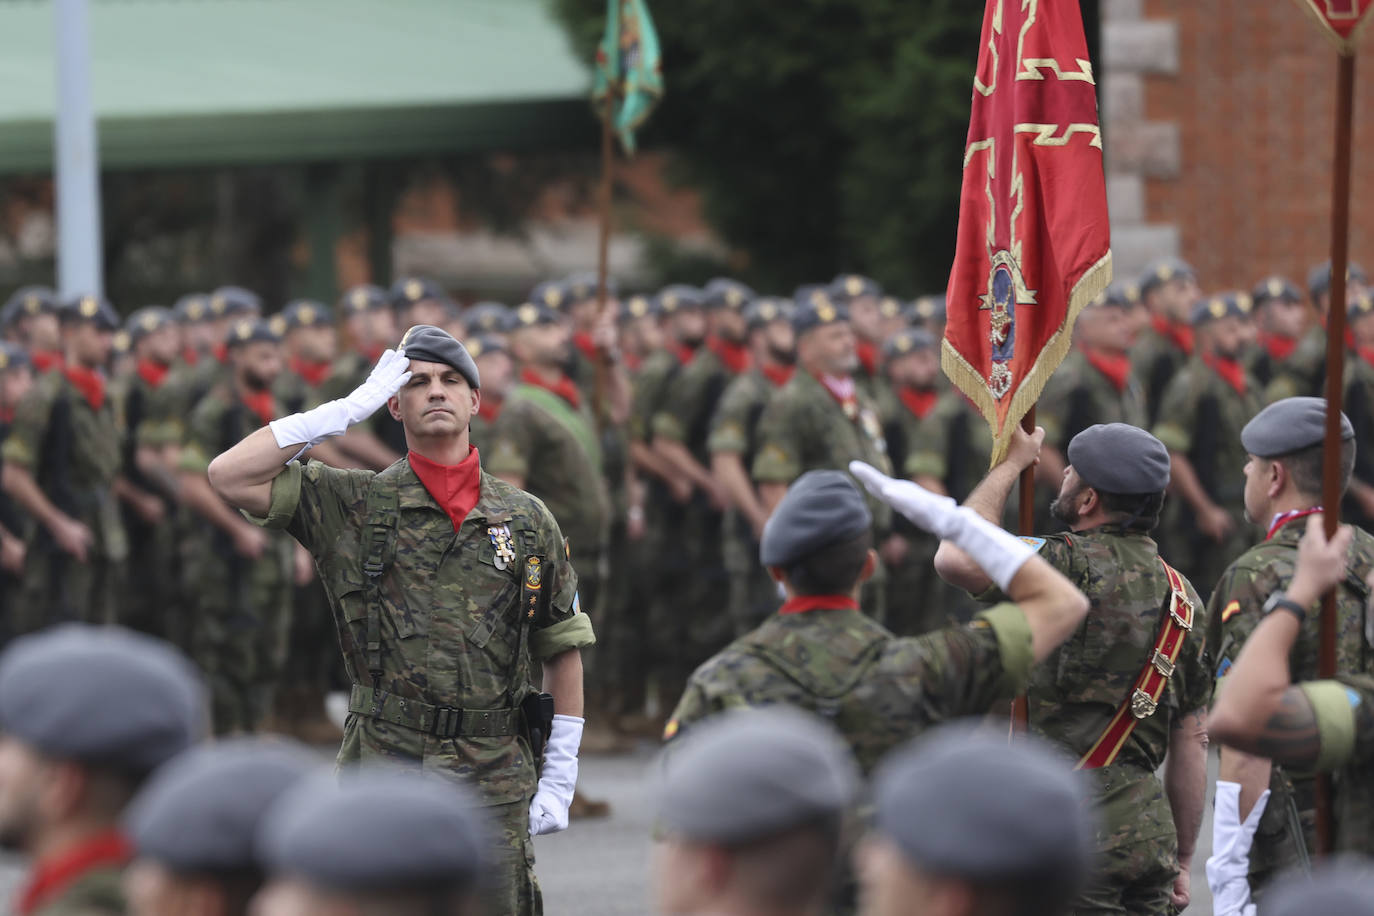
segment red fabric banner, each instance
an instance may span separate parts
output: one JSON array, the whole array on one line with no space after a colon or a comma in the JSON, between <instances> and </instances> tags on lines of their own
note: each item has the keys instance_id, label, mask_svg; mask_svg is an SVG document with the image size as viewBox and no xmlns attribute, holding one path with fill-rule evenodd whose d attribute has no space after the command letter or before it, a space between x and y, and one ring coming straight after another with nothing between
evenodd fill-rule
<instances>
[{"instance_id":1,"label":"red fabric banner","mask_svg":"<svg viewBox=\"0 0 1374 916\"><path fill-rule=\"evenodd\" d=\"M993 462L1001 461L1014 427L1037 400L1047 380L1069 350L1073 323L1079 311L1105 288L1111 279L1110 237L1095 85L1077 0L987 0L964 166L956 255L947 290L948 321L942 355L943 370L990 422L994 439Z\"/></svg>"},{"instance_id":2,"label":"red fabric banner","mask_svg":"<svg viewBox=\"0 0 1374 916\"><path fill-rule=\"evenodd\" d=\"M1355 45L1360 32L1370 19L1369 14L1374 8L1374 0L1297 0L1298 4L1312 14L1322 32L1334 41L1342 54L1349 55L1355 53Z\"/></svg>"}]
</instances>

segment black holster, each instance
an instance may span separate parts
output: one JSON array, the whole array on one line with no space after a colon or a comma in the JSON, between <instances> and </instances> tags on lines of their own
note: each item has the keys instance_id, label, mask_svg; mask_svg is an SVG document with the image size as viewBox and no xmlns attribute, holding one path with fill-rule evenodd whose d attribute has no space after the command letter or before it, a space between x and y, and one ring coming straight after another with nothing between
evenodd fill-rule
<instances>
[{"instance_id":1,"label":"black holster","mask_svg":"<svg viewBox=\"0 0 1374 916\"><path fill-rule=\"evenodd\" d=\"M554 717L554 697L546 693L531 693L521 702L520 707L523 733L529 743L536 768L541 764L545 746L549 737Z\"/></svg>"}]
</instances>

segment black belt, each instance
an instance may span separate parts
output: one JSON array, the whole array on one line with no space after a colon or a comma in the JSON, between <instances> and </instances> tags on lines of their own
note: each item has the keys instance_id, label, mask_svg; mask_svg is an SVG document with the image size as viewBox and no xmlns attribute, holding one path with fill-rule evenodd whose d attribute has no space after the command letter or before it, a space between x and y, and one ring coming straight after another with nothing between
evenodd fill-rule
<instances>
[{"instance_id":1,"label":"black belt","mask_svg":"<svg viewBox=\"0 0 1374 916\"><path fill-rule=\"evenodd\" d=\"M354 684L351 690L349 709L352 713L377 719L443 738L512 736L518 734L521 722L519 708L507 708L483 710L468 710L428 704L418 700Z\"/></svg>"}]
</instances>

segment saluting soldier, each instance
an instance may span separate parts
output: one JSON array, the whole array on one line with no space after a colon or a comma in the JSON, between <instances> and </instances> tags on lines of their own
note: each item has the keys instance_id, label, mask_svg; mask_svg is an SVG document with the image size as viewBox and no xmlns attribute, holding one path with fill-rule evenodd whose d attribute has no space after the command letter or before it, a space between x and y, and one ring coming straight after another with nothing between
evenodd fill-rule
<instances>
[{"instance_id":1,"label":"saluting soldier","mask_svg":"<svg viewBox=\"0 0 1374 916\"><path fill-rule=\"evenodd\" d=\"M576 605L577 582L558 523L541 501L483 471L468 438L469 421L480 400L480 382L473 360L457 340L437 328L416 327L406 333L403 351L386 352L364 384L345 398L278 421L254 433L211 463L210 476L219 495L272 529L285 529L312 552L330 598L352 690L340 762L388 761L443 774L472 785L488 815L498 848L489 874L495 913L530 914L542 911L530 835L566 828L583 725L580 649L594 643L591 624ZM341 435L348 425L363 421L384 404L403 425L411 449L406 458L379 474L294 460L313 442ZM532 684L534 663L541 661L546 701ZM362 836L369 856L375 853L375 823ZM352 810L350 823L370 822Z\"/></svg>"},{"instance_id":2,"label":"saluting soldier","mask_svg":"<svg viewBox=\"0 0 1374 916\"><path fill-rule=\"evenodd\" d=\"M1247 355L1247 368L1261 386L1267 388L1294 353L1309 324L1311 312L1297 287L1282 276L1272 276L1260 282L1252 292L1253 314L1258 326L1258 346Z\"/></svg>"},{"instance_id":3,"label":"saluting soldier","mask_svg":"<svg viewBox=\"0 0 1374 916\"><path fill-rule=\"evenodd\" d=\"M1243 484L1235 478L1234 469L1244 464L1245 454L1241 444L1241 429L1261 408L1259 387L1242 364L1245 316L1236 294L1222 294L1200 303L1194 312L1194 329L1197 334L1197 356L1168 384L1153 433L1169 448L1172 461L1171 500L1164 513L1164 529L1170 536L1162 551L1180 559L1180 570L1203 589L1212 589L1226 566L1254 542L1256 532L1245 518Z\"/></svg>"},{"instance_id":4,"label":"saluting soldier","mask_svg":"<svg viewBox=\"0 0 1374 916\"><path fill-rule=\"evenodd\" d=\"M756 561L758 543L769 514L749 474L756 451L758 422L771 396L789 382L795 369L795 336L792 325L792 302L778 297L758 297L743 309L753 367L729 382L715 411L707 444L713 475L728 496L731 507L723 518L721 543L730 583L729 609L737 637L753 628L775 610L779 602L774 582Z\"/></svg>"},{"instance_id":5,"label":"saluting soldier","mask_svg":"<svg viewBox=\"0 0 1374 916\"><path fill-rule=\"evenodd\" d=\"M1071 532L1032 539L1039 556L1067 577L1092 601L1092 609L1076 633L1033 674L1026 692L1030 731L1057 744L1091 774L1092 797L1101 821L1095 841L1099 867L1073 906L1074 913L1163 913L1189 905L1192 858L1203 814L1206 784L1205 714L1212 684L1204 658L1203 601L1190 583L1164 561L1149 533L1157 526L1170 478L1170 455L1164 444L1139 427L1116 423L1092 426L1077 435L1066 450L1069 462L1051 511ZM991 522L999 519L1022 471L1036 461L1039 440L1017 429L1007 459L992 470L964 504ZM955 545L944 543L936 557L936 568L946 580L985 598L1001 598L988 577ZM1155 774L1165 766L1163 782Z\"/></svg>"},{"instance_id":6,"label":"saluting soldier","mask_svg":"<svg viewBox=\"0 0 1374 916\"><path fill-rule=\"evenodd\" d=\"M1302 397L1281 400L1264 409L1244 427L1240 439L1248 458L1243 468L1246 514L1267 527L1267 537L1232 563L1219 580L1209 605L1209 644L1215 647L1219 691L1230 691L1228 671L1267 613L1273 609L1270 597L1291 587L1306 518L1321 512L1325 399ZM1260 890L1278 873L1299 864L1315 852L1315 788L1309 770L1290 771L1228 748L1221 749L1213 847L1218 853L1208 870L1214 893L1237 898L1240 905L1261 897ZM1367 576L1374 570L1374 535L1357 529L1336 594L1338 628L1336 656L1338 674L1359 675L1374 672L1374 660L1366 629ZM1294 680L1312 680L1318 676L1319 625L1314 615L1302 628L1291 651ZM1342 415L1341 471L1347 482L1357 454L1354 428ZM1234 849L1233 839L1246 828L1252 841L1248 856ZM1255 802L1268 789L1268 797Z\"/></svg>"},{"instance_id":7,"label":"saluting soldier","mask_svg":"<svg viewBox=\"0 0 1374 916\"><path fill-rule=\"evenodd\" d=\"M116 379L111 388L119 432L122 474L126 482L120 493L123 511L122 517L129 541L127 581L138 584L124 597L120 621L133 629L170 639L179 631L185 615L180 605L176 509L179 500L174 465L181 436L181 426L169 413L165 383L178 355L181 337L171 310L150 305L132 313L124 324L135 362L134 371Z\"/></svg>"},{"instance_id":8,"label":"saluting soldier","mask_svg":"<svg viewBox=\"0 0 1374 916\"><path fill-rule=\"evenodd\" d=\"M1227 676L1208 723L1210 734L1227 748L1303 773L1333 772L1334 803L1331 811L1335 850L1374 855L1374 798L1371 765L1374 760L1374 679L1367 674L1343 673L1332 679L1305 679L1293 661L1302 654L1301 645L1315 631L1314 620L1323 595L1334 588L1340 596L1349 586L1353 529L1346 525L1328 542L1320 515L1304 518L1306 533L1299 542L1293 577L1267 600L1264 617L1254 629ZM1351 898L1335 909L1311 909L1325 874L1315 867L1309 880L1298 871L1303 887L1295 887L1291 878L1264 898L1265 913L1356 912ZM1241 857L1239 876L1244 877L1245 840L1254 835L1256 814L1246 818L1236 844ZM1235 792L1223 796L1219 783L1217 807L1235 807ZM1244 898L1234 894L1223 901L1238 908L1244 905ZM1366 887L1357 899L1362 903L1370 898ZM1292 907L1300 900L1307 908L1300 911Z\"/></svg>"},{"instance_id":9,"label":"saluting soldier","mask_svg":"<svg viewBox=\"0 0 1374 916\"><path fill-rule=\"evenodd\" d=\"M1202 297L1196 276L1191 266L1179 258L1162 258L1149 265L1139 280L1140 297L1150 317L1150 324L1140 334L1131 352L1134 368L1143 385L1149 425L1155 424L1164 416L1163 401L1166 388L1184 368L1194 353L1193 313Z\"/></svg>"},{"instance_id":10,"label":"saluting soldier","mask_svg":"<svg viewBox=\"0 0 1374 916\"><path fill-rule=\"evenodd\" d=\"M0 490L0 602L7 610L15 607L25 562L27 519L5 491ZM15 410L33 384L33 369L26 350L14 343L0 340L0 481L4 474L4 444L13 421ZM0 640L7 641L12 632L12 619L10 613L0 614Z\"/></svg>"},{"instance_id":11,"label":"saluting soldier","mask_svg":"<svg viewBox=\"0 0 1374 916\"><path fill-rule=\"evenodd\" d=\"M339 310L344 318L348 349L335 361L333 369L320 392L321 402L342 398L364 381L383 351L394 345L398 334L395 313L388 293L377 286L362 284L345 291L339 302ZM366 423L349 428L336 445L358 466L380 470L395 462L405 449L397 425L388 415L379 414Z\"/></svg>"},{"instance_id":12,"label":"saluting soldier","mask_svg":"<svg viewBox=\"0 0 1374 916\"><path fill-rule=\"evenodd\" d=\"M119 320L112 306L102 298L86 295L66 305L61 312L65 360L61 370L43 374L18 407L4 447L4 490L33 521L27 543L24 579L14 617L15 632L27 632L59 621L113 622L116 618L128 545L116 498L121 462L119 436L102 369L108 359Z\"/></svg>"},{"instance_id":13,"label":"saluting soldier","mask_svg":"<svg viewBox=\"0 0 1374 916\"><path fill-rule=\"evenodd\" d=\"M0 310L0 332L6 340L24 347L29 353L34 371L41 373L61 368L63 360L63 345L61 341L58 295L53 289L41 286L24 286L15 291Z\"/></svg>"},{"instance_id":14,"label":"saluting soldier","mask_svg":"<svg viewBox=\"0 0 1374 916\"><path fill-rule=\"evenodd\" d=\"M1265 391L1265 402L1272 403L1284 398L1296 396L1320 396L1324 393L1327 347L1326 322L1330 307L1332 271L1330 261L1313 267L1308 276L1308 295L1318 320L1310 326L1290 355L1276 371L1275 376ZM1347 266L1346 287L1347 306L1367 293L1367 276L1359 265L1351 263Z\"/></svg>"},{"instance_id":15,"label":"saluting soldier","mask_svg":"<svg viewBox=\"0 0 1374 916\"><path fill-rule=\"evenodd\" d=\"M290 629L294 544L285 535L256 526L226 504L212 489L207 474L211 458L280 415L271 387L284 362L280 339L265 320L246 320L232 327L226 344L233 380L216 385L191 412L179 461L183 498L202 523L188 528L184 552L185 594L191 605L190 654L203 671L211 691L214 727L217 734L257 731L270 711L285 667Z\"/></svg>"}]
</instances>

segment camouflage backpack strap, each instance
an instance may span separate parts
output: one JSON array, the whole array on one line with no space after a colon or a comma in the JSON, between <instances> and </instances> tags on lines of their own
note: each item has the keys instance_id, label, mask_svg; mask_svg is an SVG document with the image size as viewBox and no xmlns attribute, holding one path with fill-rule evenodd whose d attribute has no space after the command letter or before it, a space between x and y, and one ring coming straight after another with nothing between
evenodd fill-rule
<instances>
[{"instance_id":1,"label":"camouflage backpack strap","mask_svg":"<svg viewBox=\"0 0 1374 916\"><path fill-rule=\"evenodd\" d=\"M396 479L397 475L389 468L373 477L367 495L367 509L363 543L365 549L363 571L366 577L366 599L367 605L365 654L368 671L379 700L382 696L381 621L383 614L382 577L395 558L399 512L399 490Z\"/></svg>"},{"instance_id":2,"label":"camouflage backpack strap","mask_svg":"<svg viewBox=\"0 0 1374 916\"><path fill-rule=\"evenodd\" d=\"M1132 692L1123 700L1101 736L1077 763L1075 769L1093 769L1109 765L1113 762L1139 722L1154 713L1174 671L1175 664L1193 623L1195 610L1182 577L1161 558L1157 558L1165 573L1169 587L1166 606L1162 614L1157 637L1145 665L1136 679Z\"/></svg>"}]
</instances>

